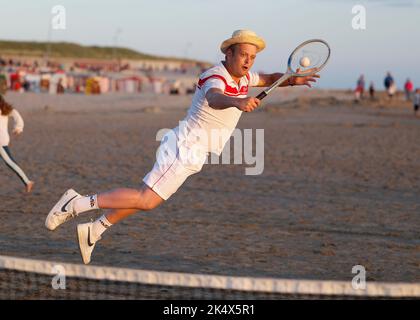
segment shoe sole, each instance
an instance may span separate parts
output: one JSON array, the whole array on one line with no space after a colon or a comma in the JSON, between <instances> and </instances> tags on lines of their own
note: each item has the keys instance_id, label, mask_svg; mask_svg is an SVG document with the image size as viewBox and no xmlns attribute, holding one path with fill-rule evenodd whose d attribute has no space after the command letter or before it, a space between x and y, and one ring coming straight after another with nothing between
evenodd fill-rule
<instances>
[{"instance_id":1,"label":"shoe sole","mask_svg":"<svg viewBox=\"0 0 420 320\"><path fill-rule=\"evenodd\" d=\"M78 238L79 248L82 258L84 264L88 264L90 263L90 259L88 260L83 254L84 250L82 249L86 247L87 246L82 244L82 239L86 239L87 236L84 231L83 233L82 226L81 228L78 224L77 229L77 234Z\"/></svg>"}]
</instances>

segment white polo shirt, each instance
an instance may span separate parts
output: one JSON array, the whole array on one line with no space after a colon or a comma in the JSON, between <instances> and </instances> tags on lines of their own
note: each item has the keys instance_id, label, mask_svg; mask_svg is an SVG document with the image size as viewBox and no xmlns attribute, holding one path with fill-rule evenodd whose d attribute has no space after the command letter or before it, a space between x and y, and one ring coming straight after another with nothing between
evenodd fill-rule
<instances>
[{"instance_id":1,"label":"white polo shirt","mask_svg":"<svg viewBox=\"0 0 420 320\"><path fill-rule=\"evenodd\" d=\"M242 113L239 109L232 107L221 110L214 109L210 107L206 98L206 94L210 89L215 88L222 90L226 96L242 98L246 98L248 93L248 88L259 84L259 77L258 73L250 72L245 76L241 78L239 84L235 82L223 64L219 64L209 69L200 75L197 87L193 97L191 106L185 119L186 123L190 130L196 128L206 131L210 139L213 132L219 132L217 142L213 141L208 141L206 145L208 152L213 152L220 155L223 150L224 146L229 139L239 120Z\"/></svg>"}]
</instances>

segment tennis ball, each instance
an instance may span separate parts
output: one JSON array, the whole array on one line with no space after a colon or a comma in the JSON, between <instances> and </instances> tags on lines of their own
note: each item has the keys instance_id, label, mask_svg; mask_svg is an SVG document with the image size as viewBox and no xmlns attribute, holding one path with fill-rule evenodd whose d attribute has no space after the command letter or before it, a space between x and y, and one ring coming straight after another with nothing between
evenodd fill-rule
<instances>
[{"instance_id":1,"label":"tennis ball","mask_svg":"<svg viewBox=\"0 0 420 320\"><path fill-rule=\"evenodd\" d=\"M310 64L311 63L309 58L307 57L302 57L300 60L300 65L303 67L308 67Z\"/></svg>"}]
</instances>

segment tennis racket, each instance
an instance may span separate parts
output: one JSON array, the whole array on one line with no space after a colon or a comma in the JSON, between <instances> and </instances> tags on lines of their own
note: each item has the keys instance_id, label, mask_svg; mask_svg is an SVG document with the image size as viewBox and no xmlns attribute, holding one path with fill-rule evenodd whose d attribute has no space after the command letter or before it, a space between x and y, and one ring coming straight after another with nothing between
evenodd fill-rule
<instances>
[{"instance_id":1,"label":"tennis racket","mask_svg":"<svg viewBox=\"0 0 420 320\"><path fill-rule=\"evenodd\" d=\"M304 77L313 75L319 72L327 63L330 57L331 50L327 42L319 39L314 39L303 42L289 55L287 70L285 74L276 81L269 87L263 91L256 97L260 100L264 99L271 91L285 81L292 77ZM305 62L305 64L301 66L301 62Z\"/></svg>"}]
</instances>

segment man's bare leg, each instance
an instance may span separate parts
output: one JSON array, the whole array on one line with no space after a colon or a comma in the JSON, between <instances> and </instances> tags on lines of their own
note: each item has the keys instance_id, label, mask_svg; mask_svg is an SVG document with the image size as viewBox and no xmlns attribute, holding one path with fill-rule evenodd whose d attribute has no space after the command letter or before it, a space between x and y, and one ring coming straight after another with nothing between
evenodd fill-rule
<instances>
[{"instance_id":1,"label":"man's bare leg","mask_svg":"<svg viewBox=\"0 0 420 320\"><path fill-rule=\"evenodd\" d=\"M86 196L81 195L72 189L67 190L65 193L50 211L46 219L45 224L46 228L52 231L62 224L82 213L88 211L102 209L133 209L130 214L140 210L143 211L154 209L164 201L161 197L145 184L138 189L134 189L122 188L103 193ZM115 213L110 214L110 224L115 223L127 216L126 210L121 213Z\"/></svg>"},{"instance_id":2,"label":"man's bare leg","mask_svg":"<svg viewBox=\"0 0 420 320\"><path fill-rule=\"evenodd\" d=\"M115 224L140 210L144 211L153 209L160 205L164 200L146 185L143 185L140 190L120 189L115 190L110 192L98 195L98 200L100 209L107 206L105 205L113 205L112 202L115 197L118 203L120 198L125 197L130 198L131 203L137 203L136 209L114 209L105 214L106 218L111 224Z\"/></svg>"},{"instance_id":3,"label":"man's bare leg","mask_svg":"<svg viewBox=\"0 0 420 320\"><path fill-rule=\"evenodd\" d=\"M135 189L121 188L95 195L81 197L75 200L73 208L77 215L83 212L98 209L134 209L144 211L153 209L160 205L164 200L147 185L143 184L139 189ZM118 222L120 219L113 215L113 216Z\"/></svg>"},{"instance_id":4,"label":"man's bare leg","mask_svg":"<svg viewBox=\"0 0 420 320\"><path fill-rule=\"evenodd\" d=\"M51 210L47 217L45 224L49 230L54 230L60 225L80 214L87 211L102 209L114 209L103 215L93 222L84 223L77 226L77 230L79 245L84 263L89 263L92 252L97 241L101 239L101 235L110 227L114 224L131 215L138 211L143 211L152 210L165 201L161 197L145 184L138 189L132 189L122 188L103 193L86 196L82 196L72 189L67 190L61 198Z\"/></svg>"},{"instance_id":5,"label":"man's bare leg","mask_svg":"<svg viewBox=\"0 0 420 320\"><path fill-rule=\"evenodd\" d=\"M143 184L139 190L133 189L122 188L103 193L97 195L97 207L103 209L112 209L97 220L96 226L98 226L98 234L106 230L100 226L106 226L106 228L114 224L115 224L138 211L146 211L154 209L161 204L164 200L147 185Z\"/></svg>"},{"instance_id":6,"label":"man's bare leg","mask_svg":"<svg viewBox=\"0 0 420 320\"><path fill-rule=\"evenodd\" d=\"M136 190L137 189L120 188L93 196L83 197L75 201L74 208L77 214L93 209L111 209L108 213L104 214L93 223L93 232L94 238L98 238L106 229L138 211L146 211L154 209L161 204L164 200L147 185L143 184L140 189Z\"/></svg>"},{"instance_id":7,"label":"man's bare leg","mask_svg":"<svg viewBox=\"0 0 420 320\"><path fill-rule=\"evenodd\" d=\"M87 197L80 199L83 203L81 203L86 209L86 199L95 202L95 208L105 208L112 209L93 222L78 225L77 228L79 246L83 261L86 264L90 262L92 252L97 241L101 239L101 235L110 227L114 224L131 215L139 211L152 210L161 204L164 200L145 184L139 190L131 189L118 189L100 194L93 198Z\"/></svg>"},{"instance_id":8,"label":"man's bare leg","mask_svg":"<svg viewBox=\"0 0 420 320\"><path fill-rule=\"evenodd\" d=\"M126 209L149 210L153 209L160 205L164 200L149 187L147 185L143 184L140 189L133 189L121 188L113 190L108 192L102 193L97 196L98 207L104 209Z\"/></svg>"},{"instance_id":9,"label":"man's bare leg","mask_svg":"<svg viewBox=\"0 0 420 320\"><path fill-rule=\"evenodd\" d=\"M115 224L129 216L130 216L140 211L137 209L110 209L106 211L104 215L111 224Z\"/></svg>"}]
</instances>

